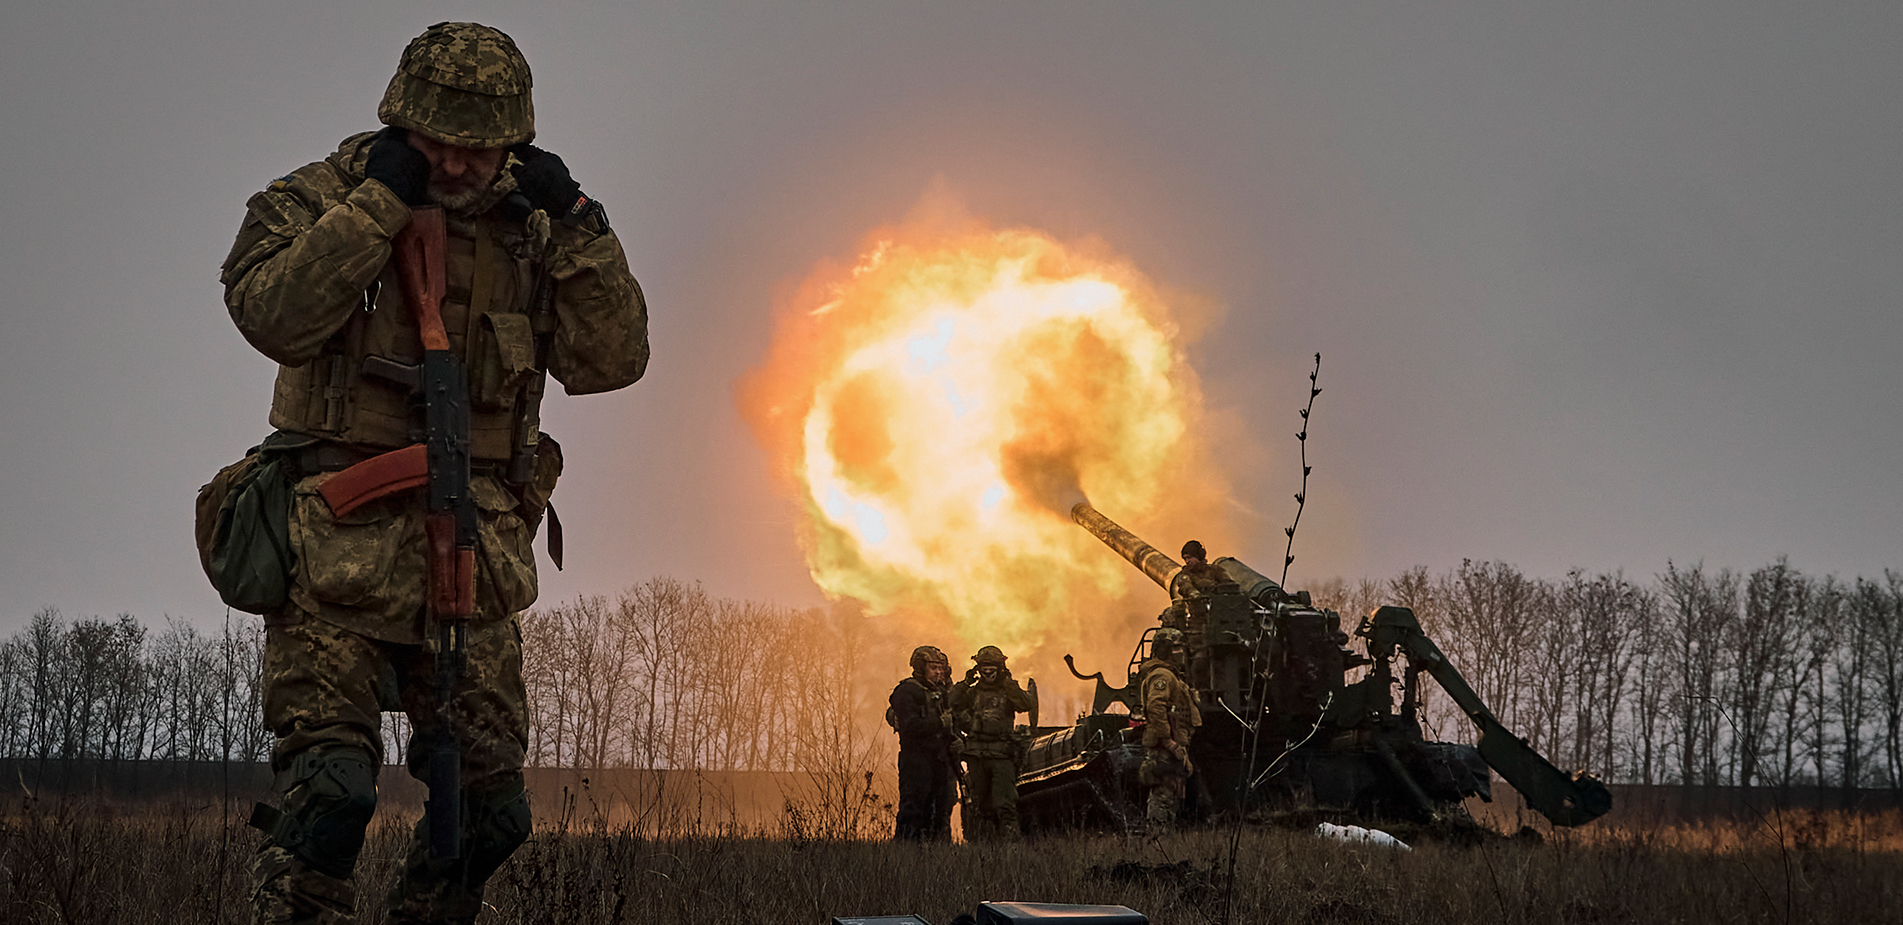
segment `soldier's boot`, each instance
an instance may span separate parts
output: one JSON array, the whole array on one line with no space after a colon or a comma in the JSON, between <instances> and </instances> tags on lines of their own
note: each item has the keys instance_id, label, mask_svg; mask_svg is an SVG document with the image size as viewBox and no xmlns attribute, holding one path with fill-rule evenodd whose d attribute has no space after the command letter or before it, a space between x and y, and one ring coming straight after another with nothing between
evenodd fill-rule
<instances>
[{"instance_id":1,"label":"soldier's boot","mask_svg":"<svg viewBox=\"0 0 1903 925\"><path fill-rule=\"evenodd\" d=\"M282 810L258 804L249 822L268 836L254 863L254 913L258 924L350 922L354 913L355 895L353 872L376 801L375 760L364 750L348 746L313 749L296 756L273 784L284 796Z\"/></svg>"},{"instance_id":2,"label":"soldier's boot","mask_svg":"<svg viewBox=\"0 0 1903 925\"><path fill-rule=\"evenodd\" d=\"M437 859L429 849L429 817L427 808L415 830L403 868L388 897L389 922L395 925L437 925L441 923L472 924L481 910L485 882L528 837L532 820L527 792L519 773L481 792L465 792L461 858L450 860Z\"/></svg>"}]
</instances>

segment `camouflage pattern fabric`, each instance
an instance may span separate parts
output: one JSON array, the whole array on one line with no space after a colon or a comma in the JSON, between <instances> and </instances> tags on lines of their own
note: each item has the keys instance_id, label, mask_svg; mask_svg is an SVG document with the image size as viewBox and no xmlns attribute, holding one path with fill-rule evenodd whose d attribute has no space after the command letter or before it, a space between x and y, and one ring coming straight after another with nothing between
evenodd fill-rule
<instances>
[{"instance_id":1,"label":"camouflage pattern fabric","mask_svg":"<svg viewBox=\"0 0 1903 925\"><path fill-rule=\"evenodd\" d=\"M1180 678L1170 663L1152 658L1141 667L1144 724L1142 737L1146 757L1139 769L1139 782L1149 789L1145 815L1153 827L1166 828L1174 823L1180 812L1190 769L1167 748L1171 742L1187 748L1202 719L1193 689Z\"/></svg>"},{"instance_id":2,"label":"camouflage pattern fabric","mask_svg":"<svg viewBox=\"0 0 1903 925\"><path fill-rule=\"evenodd\" d=\"M411 444L413 404L406 390L360 373L370 355L408 365L420 358L420 342L389 260L392 237L408 223L409 208L380 183L362 180L373 132L349 137L329 159L302 167L253 197L222 271L227 310L247 342L280 364L270 415L271 427L321 439L385 450ZM611 391L631 384L643 375L649 355L646 304L613 230L595 234L560 222L507 220L496 207L515 186L506 169L470 215L446 214L449 233L443 318L453 349L471 372L471 453L476 460L506 460L511 447L519 385L526 380L527 322L535 258L545 256L549 274L558 282L548 373L572 395Z\"/></svg>"},{"instance_id":3,"label":"camouflage pattern fabric","mask_svg":"<svg viewBox=\"0 0 1903 925\"><path fill-rule=\"evenodd\" d=\"M1162 747L1146 748L1144 760L1139 769L1139 782L1148 788L1146 804L1146 819L1153 830L1165 830L1174 824L1181 812L1182 803L1185 796L1188 771L1182 763Z\"/></svg>"},{"instance_id":4,"label":"camouflage pattern fabric","mask_svg":"<svg viewBox=\"0 0 1903 925\"><path fill-rule=\"evenodd\" d=\"M1018 794L1016 785L1017 765L1012 758L966 756L965 760L969 791L964 824L964 834L967 841L1017 840L1021 835L1017 806Z\"/></svg>"},{"instance_id":5,"label":"camouflage pattern fabric","mask_svg":"<svg viewBox=\"0 0 1903 925\"><path fill-rule=\"evenodd\" d=\"M1196 727L1201 725L1201 715L1193 690L1179 678L1174 668L1165 661L1150 659L1141 667L1144 725L1142 740L1145 747L1163 747L1165 742L1173 740L1187 748Z\"/></svg>"},{"instance_id":6,"label":"camouflage pattern fabric","mask_svg":"<svg viewBox=\"0 0 1903 925\"><path fill-rule=\"evenodd\" d=\"M378 109L379 121L421 133L446 144L474 147L504 147L535 137L530 68L511 38L500 30L474 23L438 23L410 43Z\"/></svg>"},{"instance_id":7,"label":"camouflage pattern fabric","mask_svg":"<svg viewBox=\"0 0 1903 925\"><path fill-rule=\"evenodd\" d=\"M1030 710L1033 705L1029 693L1006 673L993 682L985 682L972 676L954 685L951 695L951 707L956 728L963 740L962 751L967 756L1011 758L1016 755L1019 745L1015 731L1015 715Z\"/></svg>"},{"instance_id":8,"label":"camouflage pattern fabric","mask_svg":"<svg viewBox=\"0 0 1903 925\"><path fill-rule=\"evenodd\" d=\"M436 731L434 659L426 647L388 643L337 627L293 606L269 620L264 663L264 716L278 740L272 752L272 769L283 774L299 754L313 749L343 746L359 748L383 761L380 713L403 710L413 723L409 773L421 780L427 772L424 750L417 747ZM464 787L472 793L518 785L527 741L526 693L521 674L522 651L517 621L510 619L470 627L467 666L455 692L454 714L462 747ZM263 923L345 922L356 897L354 878L341 880L313 870L280 848L266 844L254 864L256 921ZM479 901L481 884L431 882L421 878L408 889L425 897L425 905L466 905L471 889Z\"/></svg>"},{"instance_id":9,"label":"camouflage pattern fabric","mask_svg":"<svg viewBox=\"0 0 1903 925\"><path fill-rule=\"evenodd\" d=\"M1031 709L1031 697L1008 673L1002 673L993 681L984 681L974 674L952 687L951 705L955 725L962 737L961 752L966 764L968 793L964 826L967 841L994 838L1016 839L1020 833L1017 810L1017 764L1023 744L1015 732L1015 714Z\"/></svg>"},{"instance_id":10,"label":"camouflage pattern fabric","mask_svg":"<svg viewBox=\"0 0 1903 925\"><path fill-rule=\"evenodd\" d=\"M425 511L420 491L393 495L364 504L344 517L335 517L318 489L335 473L324 473L301 480L293 488L289 536L296 563L289 599L301 612L315 614L334 625L389 642L420 644L426 639L422 617L425 601L426 554L423 540ZM532 532L520 499L493 475L473 476L469 488L479 513L476 586L477 624L503 620L533 604L539 592Z\"/></svg>"}]
</instances>

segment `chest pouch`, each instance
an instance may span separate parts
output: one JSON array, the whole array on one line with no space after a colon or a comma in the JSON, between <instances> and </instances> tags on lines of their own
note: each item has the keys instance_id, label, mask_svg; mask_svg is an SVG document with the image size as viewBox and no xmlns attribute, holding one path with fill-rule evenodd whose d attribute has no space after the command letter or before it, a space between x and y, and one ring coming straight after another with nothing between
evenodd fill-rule
<instances>
[{"instance_id":1,"label":"chest pouch","mask_svg":"<svg viewBox=\"0 0 1903 925\"><path fill-rule=\"evenodd\" d=\"M500 411L509 408L515 395L536 369L534 339L529 316L510 312L485 312L480 317L475 348L470 355L471 403L477 410Z\"/></svg>"}]
</instances>

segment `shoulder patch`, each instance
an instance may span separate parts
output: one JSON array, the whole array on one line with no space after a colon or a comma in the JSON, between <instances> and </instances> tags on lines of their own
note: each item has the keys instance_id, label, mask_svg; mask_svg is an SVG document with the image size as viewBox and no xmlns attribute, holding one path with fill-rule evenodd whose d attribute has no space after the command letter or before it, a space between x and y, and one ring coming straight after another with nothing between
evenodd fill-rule
<instances>
[{"instance_id":1,"label":"shoulder patch","mask_svg":"<svg viewBox=\"0 0 1903 925\"><path fill-rule=\"evenodd\" d=\"M294 176L293 174L287 174L272 181L266 188L273 191L281 191L287 188Z\"/></svg>"}]
</instances>

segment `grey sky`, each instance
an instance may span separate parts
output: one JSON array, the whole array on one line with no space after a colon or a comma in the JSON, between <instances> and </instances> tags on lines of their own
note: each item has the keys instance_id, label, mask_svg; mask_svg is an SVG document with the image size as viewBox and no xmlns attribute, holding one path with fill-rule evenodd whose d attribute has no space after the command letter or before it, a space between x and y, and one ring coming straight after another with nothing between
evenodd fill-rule
<instances>
[{"instance_id":1,"label":"grey sky","mask_svg":"<svg viewBox=\"0 0 1903 925\"><path fill-rule=\"evenodd\" d=\"M1669 558L1750 569L1784 553L1805 571L1868 576L1903 565L1903 372L1894 358L1903 335L1903 6L1887 3L1301 4L958 3L904 4L98 2L22 0L0 12L0 124L9 158L0 180L0 473L0 631L50 604L70 615L221 616L189 543L194 489L263 435L273 366L243 343L221 308L216 272L250 193L367 128L404 43L435 20L477 19L511 32L534 66L540 138L608 208L652 305L654 357L645 381L614 396L551 399L548 420L571 462L556 500L569 530L568 571L545 570L544 601L615 590L656 573L704 581L713 592L800 604L817 601L758 453L733 408L732 381L763 355L773 292L903 213L939 177L990 221L1103 238L1158 281L1226 304L1226 321L1191 352L1210 397L1255 444L1236 492L1261 540L1233 553L1267 568L1276 561L1295 486L1294 433L1311 353L1326 354L1310 448L1315 477L1292 578L1351 577L1497 557L1544 576L1576 566L1649 577Z\"/></svg>"}]
</instances>

